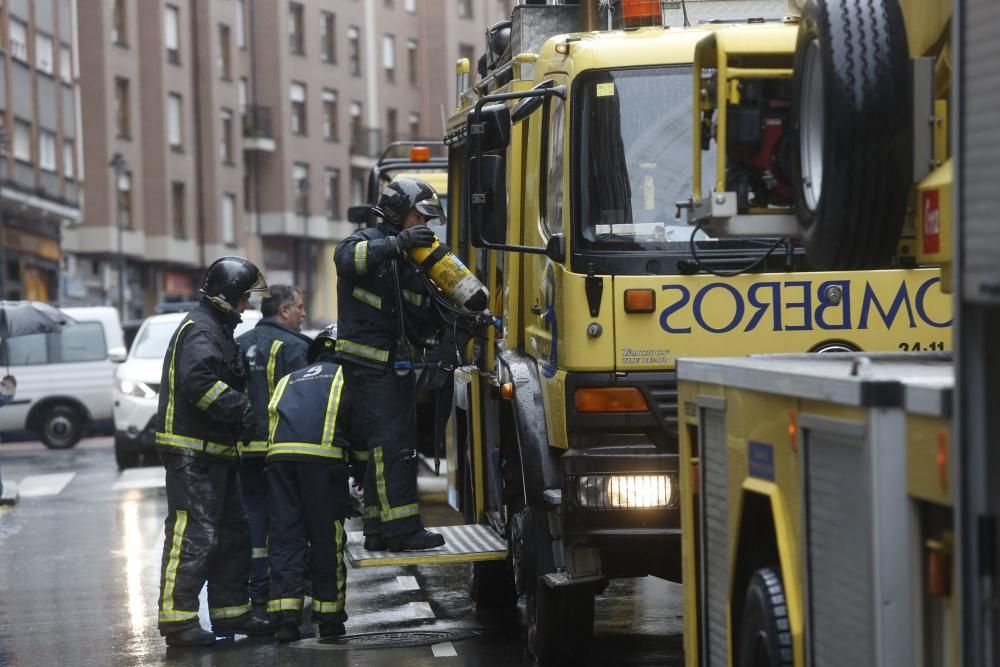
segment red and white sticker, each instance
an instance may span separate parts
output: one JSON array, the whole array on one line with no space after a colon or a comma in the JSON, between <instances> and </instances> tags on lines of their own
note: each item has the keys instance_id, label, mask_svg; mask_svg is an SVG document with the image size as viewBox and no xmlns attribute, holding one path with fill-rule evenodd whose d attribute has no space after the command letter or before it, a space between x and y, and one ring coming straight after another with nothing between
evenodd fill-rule
<instances>
[{"instance_id":1,"label":"red and white sticker","mask_svg":"<svg viewBox=\"0 0 1000 667\"><path fill-rule=\"evenodd\" d=\"M929 190L922 193L923 227L923 253L930 254L940 252L940 243L941 223L939 199L939 192L935 190Z\"/></svg>"}]
</instances>

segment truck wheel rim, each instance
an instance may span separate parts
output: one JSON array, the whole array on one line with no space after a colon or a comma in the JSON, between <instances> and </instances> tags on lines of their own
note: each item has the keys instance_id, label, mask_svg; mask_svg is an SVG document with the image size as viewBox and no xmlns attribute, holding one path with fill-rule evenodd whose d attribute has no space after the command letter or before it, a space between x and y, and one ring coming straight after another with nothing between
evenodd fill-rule
<instances>
[{"instance_id":1,"label":"truck wheel rim","mask_svg":"<svg viewBox=\"0 0 1000 667\"><path fill-rule=\"evenodd\" d=\"M48 430L53 439L60 441L65 440L71 432L72 428L68 419L64 417L56 417L50 422Z\"/></svg>"},{"instance_id":2,"label":"truck wheel rim","mask_svg":"<svg viewBox=\"0 0 1000 667\"><path fill-rule=\"evenodd\" d=\"M806 50L803 66L800 106L801 110L800 123L800 155L802 171L802 190L805 204L810 211L815 211L819 203L822 191L823 167L823 142L825 123L824 96L823 97L824 81L820 51L818 40L812 40Z\"/></svg>"}]
</instances>

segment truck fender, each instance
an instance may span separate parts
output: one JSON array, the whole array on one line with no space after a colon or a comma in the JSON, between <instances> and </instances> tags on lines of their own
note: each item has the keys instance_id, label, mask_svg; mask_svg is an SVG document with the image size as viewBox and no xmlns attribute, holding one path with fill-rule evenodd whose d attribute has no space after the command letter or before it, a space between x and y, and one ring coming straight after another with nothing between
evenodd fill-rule
<instances>
[{"instance_id":1,"label":"truck fender","mask_svg":"<svg viewBox=\"0 0 1000 667\"><path fill-rule=\"evenodd\" d=\"M526 505L538 508L544 507L544 491L561 489L561 471L558 454L548 446L547 428L536 359L513 351L504 351L499 356L503 381L513 383L512 409L515 429L521 459Z\"/></svg>"}]
</instances>

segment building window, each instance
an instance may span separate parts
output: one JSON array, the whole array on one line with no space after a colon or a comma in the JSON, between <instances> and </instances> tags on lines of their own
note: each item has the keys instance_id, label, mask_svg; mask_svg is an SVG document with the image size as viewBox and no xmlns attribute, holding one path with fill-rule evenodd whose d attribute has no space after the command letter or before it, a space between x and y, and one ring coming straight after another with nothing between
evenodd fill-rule
<instances>
[{"instance_id":1,"label":"building window","mask_svg":"<svg viewBox=\"0 0 1000 667\"><path fill-rule=\"evenodd\" d=\"M167 108L167 116L168 138L171 148L177 151L181 150L183 143L182 120L182 96L173 92L168 95Z\"/></svg>"},{"instance_id":2,"label":"building window","mask_svg":"<svg viewBox=\"0 0 1000 667\"><path fill-rule=\"evenodd\" d=\"M222 200L222 240L225 245L231 246L235 245L235 222L236 196L230 193L224 193Z\"/></svg>"},{"instance_id":3,"label":"building window","mask_svg":"<svg viewBox=\"0 0 1000 667\"><path fill-rule=\"evenodd\" d=\"M246 13L245 0L237 0L236 5L235 30L236 36L236 46L241 49L246 49L246 30L245 19Z\"/></svg>"},{"instance_id":4,"label":"building window","mask_svg":"<svg viewBox=\"0 0 1000 667\"><path fill-rule=\"evenodd\" d=\"M53 40L48 36L36 31L35 38L35 59L36 69L47 74L52 74L54 70L53 51Z\"/></svg>"},{"instance_id":5,"label":"building window","mask_svg":"<svg viewBox=\"0 0 1000 667\"><path fill-rule=\"evenodd\" d=\"M74 140L64 138L63 143L63 173L66 179L74 180L75 168L75 145Z\"/></svg>"},{"instance_id":6,"label":"building window","mask_svg":"<svg viewBox=\"0 0 1000 667\"><path fill-rule=\"evenodd\" d=\"M228 165L233 164L233 133L234 119L233 112L228 109L223 109L221 113L222 128L219 147L220 157L221 161Z\"/></svg>"},{"instance_id":7,"label":"building window","mask_svg":"<svg viewBox=\"0 0 1000 667\"><path fill-rule=\"evenodd\" d=\"M239 109L241 116L246 113L248 96L248 82L247 78L243 77L239 79L238 88L238 93Z\"/></svg>"},{"instance_id":8,"label":"building window","mask_svg":"<svg viewBox=\"0 0 1000 667\"><path fill-rule=\"evenodd\" d=\"M164 22L164 41L166 49L168 62L175 64L180 64L180 11L177 6L167 5L165 9Z\"/></svg>"},{"instance_id":9,"label":"building window","mask_svg":"<svg viewBox=\"0 0 1000 667\"><path fill-rule=\"evenodd\" d=\"M13 148L15 158L20 161L31 162L31 128L30 124L24 121L19 120L15 121Z\"/></svg>"},{"instance_id":10,"label":"building window","mask_svg":"<svg viewBox=\"0 0 1000 667\"><path fill-rule=\"evenodd\" d=\"M306 88L305 84L293 82L290 86L291 116L291 133L299 135L305 135L307 118L306 111Z\"/></svg>"},{"instance_id":11,"label":"building window","mask_svg":"<svg viewBox=\"0 0 1000 667\"><path fill-rule=\"evenodd\" d=\"M324 62L331 63L336 63L336 58L335 48L336 44L335 35L336 24L335 13L324 11L321 14L320 28L321 52L321 57Z\"/></svg>"},{"instance_id":12,"label":"building window","mask_svg":"<svg viewBox=\"0 0 1000 667\"><path fill-rule=\"evenodd\" d=\"M301 55L305 54L304 43L304 9L302 4L294 2L289 3L288 26L289 49L291 53Z\"/></svg>"},{"instance_id":13,"label":"building window","mask_svg":"<svg viewBox=\"0 0 1000 667\"><path fill-rule=\"evenodd\" d=\"M218 69L220 78L227 80L231 80L231 53L230 30L229 26L224 24L219 24L219 36Z\"/></svg>"},{"instance_id":14,"label":"building window","mask_svg":"<svg viewBox=\"0 0 1000 667\"><path fill-rule=\"evenodd\" d=\"M418 62L417 55L418 45L417 41L410 39L407 44L407 54L409 81L411 85L416 85L418 82Z\"/></svg>"},{"instance_id":15,"label":"building window","mask_svg":"<svg viewBox=\"0 0 1000 667\"><path fill-rule=\"evenodd\" d=\"M299 215L309 215L308 202L308 194L310 186L309 181L309 165L304 163L294 163L292 170L293 187L295 194L295 210Z\"/></svg>"},{"instance_id":16,"label":"building window","mask_svg":"<svg viewBox=\"0 0 1000 667\"><path fill-rule=\"evenodd\" d=\"M115 82L115 95L116 111L117 133L120 138L130 138L130 106L129 83L127 79L120 77L116 77Z\"/></svg>"},{"instance_id":17,"label":"building window","mask_svg":"<svg viewBox=\"0 0 1000 667\"><path fill-rule=\"evenodd\" d=\"M420 117L418 113L410 113L408 120L410 131L410 138L415 140L420 138Z\"/></svg>"},{"instance_id":18,"label":"building window","mask_svg":"<svg viewBox=\"0 0 1000 667\"><path fill-rule=\"evenodd\" d=\"M327 169L325 173L325 203L326 217L330 219L338 219L340 216L339 175L339 170L335 169Z\"/></svg>"},{"instance_id":19,"label":"building window","mask_svg":"<svg viewBox=\"0 0 1000 667\"><path fill-rule=\"evenodd\" d=\"M395 40L394 36L390 34L386 34L383 38L383 66L385 70L387 81L391 83L395 81Z\"/></svg>"},{"instance_id":20,"label":"building window","mask_svg":"<svg viewBox=\"0 0 1000 667\"><path fill-rule=\"evenodd\" d=\"M386 136L387 142L393 142L397 140L397 110L393 108L387 108L386 113Z\"/></svg>"},{"instance_id":21,"label":"building window","mask_svg":"<svg viewBox=\"0 0 1000 667\"><path fill-rule=\"evenodd\" d=\"M472 45L464 44L459 44L459 58L464 58L468 60L472 68L475 68L476 64L474 54L475 50Z\"/></svg>"},{"instance_id":22,"label":"building window","mask_svg":"<svg viewBox=\"0 0 1000 667\"><path fill-rule=\"evenodd\" d=\"M185 186L184 182L174 181L171 185L172 225L172 230L174 238L182 240L186 238L185 220L186 208Z\"/></svg>"},{"instance_id":23,"label":"building window","mask_svg":"<svg viewBox=\"0 0 1000 667\"><path fill-rule=\"evenodd\" d=\"M131 172L127 171L122 173L117 185L120 212L123 228L132 229L132 194L131 185L132 183Z\"/></svg>"},{"instance_id":24,"label":"building window","mask_svg":"<svg viewBox=\"0 0 1000 667\"><path fill-rule=\"evenodd\" d=\"M404 0L404 9L407 13L411 13L411 14L416 12L416 0Z\"/></svg>"},{"instance_id":25,"label":"building window","mask_svg":"<svg viewBox=\"0 0 1000 667\"><path fill-rule=\"evenodd\" d=\"M323 108L323 127L324 139L331 141L338 141L338 118L337 99L336 92L331 90L324 90L322 94Z\"/></svg>"},{"instance_id":26,"label":"building window","mask_svg":"<svg viewBox=\"0 0 1000 667\"><path fill-rule=\"evenodd\" d=\"M114 0L113 13L112 39L113 43L122 46L127 46L127 25L126 0Z\"/></svg>"},{"instance_id":27,"label":"building window","mask_svg":"<svg viewBox=\"0 0 1000 667\"><path fill-rule=\"evenodd\" d=\"M458 0L457 6L458 14L459 18L473 18L473 11L472 4L471 0Z\"/></svg>"},{"instance_id":28,"label":"building window","mask_svg":"<svg viewBox=\"0 0 1000 667\"><path fill-rule=\"evenodd\" d=\"M65 83L72 83L72 65L71 50L69 46L65 45L60 45L60 76Z\"/></svg>"},{"instance_id":29,"label":"building window","mask_svg":"<svg viewBox=\"0 0 1000 667\"><path fill-rule=\"evenodd\" d=\"M349 49L349 70L351 75L357 77L361 76L360 35L359 29L355 26L351 26L348 31Z\"/></svg>"},{"instance_id":30,"label":"building window","mask_svg":"<svg viewBox=\"0 0 1000 667\"><path fill-rule=\"evenodd\" d=\"M362 104L356 101L351 103L350 111L351 115L351 132L352 150L366 146L365 138L362 135Z\"/></svg>"},{"instance_id":31,"label":"building window","mask_svg":"<svg viewBox=\"0 0 1000 667\"><path fill-rule=\"evenodd\" d=\"M38 162L41 169L46 171L53 172L57 172L56 149L56 139L55 134L49 131L41 130L38 135Z\"/></svg>"},{"instance_id":32,"label":"building window","mask_svg":"<svg viewBox=\"0 0 1000 667\"><path fill-rule=\"evenodd\" d=\"M13 58L26 62L28 58L27 43L27 24L15 18L10 18L9 23L9 44L10 52Z\"/></svg>"},{"instance_id":33,"label":"building window","mask_svg":"<svg viewBox=\"0 0 1000 667\"><path fill-rule=\"evenodd\" d=\"M390 10L394 8L394 0L384 0L384 6L385 8Z\"/></svg>"}]
</instances>

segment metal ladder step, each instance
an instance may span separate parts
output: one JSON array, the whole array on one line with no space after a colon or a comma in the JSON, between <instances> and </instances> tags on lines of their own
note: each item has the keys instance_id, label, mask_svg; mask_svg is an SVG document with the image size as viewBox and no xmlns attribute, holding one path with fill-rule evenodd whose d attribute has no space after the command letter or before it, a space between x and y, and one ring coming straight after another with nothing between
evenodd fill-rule
<instances>
[{"instance_id":1,"label":"metal ladder step","mask_svg":"<svg viewBox=\"0 0 1000 667\"><path fill-rule=\"evenodd\" d=\"M412 565L452 564L505 559L507 554L507 544L489 526L474 524L470 525L435 527L429 529L443 535L446 541L443 546L432 550L401 552L377 551L368 551L364 549L364 538L361 532L348 532L347 555L349 561L354 568Z\"/></svg>"}]
</instances>

